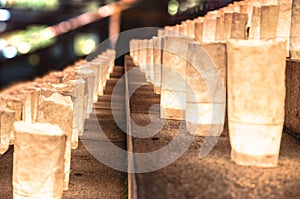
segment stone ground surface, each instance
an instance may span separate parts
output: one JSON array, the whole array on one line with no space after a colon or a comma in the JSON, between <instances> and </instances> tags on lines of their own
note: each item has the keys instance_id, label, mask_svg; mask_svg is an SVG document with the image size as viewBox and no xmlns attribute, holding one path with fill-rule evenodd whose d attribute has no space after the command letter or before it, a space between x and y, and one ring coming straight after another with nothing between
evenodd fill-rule
<instances>
[{"instance_id":1,"label":"stone ground surface","mask_svg":"<svg viewBox=\"0 0 300 199\"><path fill-rule=\"evenodd\" d=\"M91 118L86 121L85 132L79 143L79 148L72 150L71 169L69 190L63 192L63 199L101 199L105 198L120 199L124 193L126 196L127 182L126 173L115 170L103 164L94 157L90 152L97 149L113 158L119 163L126 167L126 159L127 157L121 154L110 154L109 148L107 148L107 143L113 143L120 148L125 149L126 145L125 135L116 124L112 115L111 107L110 105L111 91L123 73L123 67L115 67L115 70L107 84L104 96L100 97L97 103L94 105L95 111ZM12 175L13 147L7 153L0 157L0 199L9 199L13 198L12 193ZM105 137L98 134L98 124L100 125L104 132ZM117 108L120 113L124 112L122 104ZM119 98L124 102L124 97Z\"/></svg>"},{"instance_id":2,"label":"stone ground surface","mask_svg":"<svg viewBox=\"0 0 300 199\"><path fill-rule=\"evenodd\" d=\"M176 198L180 199L187 198L207 199L216 198L225 199L229 198L240 199L244 198L263 199L267 198L284 199L300 198L300 143L285 133L283 134L279 162L278 167L274 168L261 168L237 165L230 160L230 146L227 125L224 132L211 152L203 159L198 158L200 149L203 144L204 137L199 137L195 138L186 152L178 159L168 166L152 172L140 174L136 174L137 190L137 195L139 199ZM161 149L172 141L176 137L180 126L183 128L183 138L189 138L190 137L186 130L184 121L169 120L163 121L159 118L159 109L153 109L149 114L149 108L155 104L159 104L159 96L153 93L152 85L148 84L141 87L136 91L131 99L131 115L134 123L140 126L144 126L152 124L150 118L157 124L162 121L159 133L144 139L138 138L133 138L133 150L137 153L149 153ZM149 169L161 163L164 159L169 158L158 153L151 158L144 160L135 159L135 169L139 169L144 168ZM138 81L144 81L141 74L131 79L131 84L138 84ZM182 143L178 143L178 148L183 147ZM132 65L129 60L127 65ZM148 130L144 128L146 134ZM151 131L156 130L152 127ZM168 156L173 155L169 152Z\"/></svg>"}]
</instances>

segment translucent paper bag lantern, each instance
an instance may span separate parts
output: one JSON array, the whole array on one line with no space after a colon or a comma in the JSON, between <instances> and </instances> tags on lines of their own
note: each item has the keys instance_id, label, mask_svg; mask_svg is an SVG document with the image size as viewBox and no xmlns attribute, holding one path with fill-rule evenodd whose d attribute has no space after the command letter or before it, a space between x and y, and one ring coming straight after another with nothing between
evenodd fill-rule
<instances>
[{"instance_id":1,"label":"translucent paper bag lantern","mask_svg":"<svg viewBox=\"0 0 300 199\"><path fill-rule=\"evenodd\" d=\"M12 133L13 135L13 124L15 120L15 112L11 110L5 108L1 108L0 106L0 154L4 154L8 149L11 136Z\"/></svg>"},{"instance_id":2,"label":"translucent paper bag lantern","mask_svg":"<svg viewBox=\"0 0 300 199\"><path fill-rule=\"evenodd\" d=\"M292 11L291 25L290 40L290 44L291 58L294 59L300 59L300 11L299 13L300 5L300 0L293 0Z\"/></svg>"},{"instance_id":3,"label":"translucent paper bag lantern","mask_svg":"<svg viewBox=\"0 0 300 199\"><path fill-rule=\"evenodd\" d=\"M188 50L188 44L193 43L193 39L186 37L165 37L163 40L163 51L161 75L161 95L160 114L161 118L181 120L185 118L186 104L186 88L185 81L187 60Z\"/></svg>"},{"instance_id":4,"label":"translucent paper bag lantern","mask_svg":"<svg viewBox=\"0 0 300 199\"><path fill-rule=\"evenodd\" d=\"M196 43L189 44L188 55L188 61L186 69L186 119L186 128L190 134L198 136L219 136L223 131L225 118L226 96L225 88L226 82L226 45L223 43L204 43L200 45Z\"/></svg>"},{"instance_id":5,"label":"translucent paper bag lantern","mask_svg":"<svg viewBox=\"0 0 300 199\"><path fill-rule=\"evenodd\" d=\"M73 131L73 104L70 96L64 96L55 92L54 94L47 98L43 96L40 97L38 113L38 122L43 123L49 123L58 125L64 131L67 136L66 148L64 156L64 186L63 184L64 190L68 190L69 178L70 173L71 155L72 129Z\"/></svg>"},{"instance_id":6,"label":"translucent paper bag lantern","mask_svg":"<svg viewBox=\"0 0 300 199\"><path fill-rule=\"evenodd\" d=\"M281 140L284 118L285 88L285 66L286 62L285 55L285 47L286 43L283 41L269 40L265 41L257 40L230 40L228 43L228 116L230 141L232 149L231 154L231 159L236 163L242 165L252 165L264 167L273 167L277 165Z\"/></svg>"},{"instance_id":7,"label":"translucent paper bag lantern","mask_svg":"<svg viewBox=\"0 0 300 199\"><path fill-rule=\"evenodd\" d=\"M44 123L34 123L30 124L23 121L14 122L15 138L14 154L13 175L13 195L14 199L58 199L62 198L64 178L64 157L66 142L66 136L62 130L58 126Z\"/></svg>"}]
</instances>

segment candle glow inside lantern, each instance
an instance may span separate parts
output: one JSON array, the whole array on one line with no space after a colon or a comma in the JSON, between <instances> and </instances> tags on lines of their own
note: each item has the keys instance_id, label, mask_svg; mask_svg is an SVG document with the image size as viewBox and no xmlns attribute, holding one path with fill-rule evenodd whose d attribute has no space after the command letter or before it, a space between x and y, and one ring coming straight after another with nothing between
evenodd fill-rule
<instances>
[{"instance_id":1,"label":"candle glow inside lantern","mask_svg":"<svg viewBox=\"0 0 300 199\"><path fill-rule=\"evenodd\" d=\"M276 40L229 40L228 45L228 109L229 131L231 147L231 159L236 163L242 165L252 165L264 167L273 167L277 165L281 140L284 118L285 88L285 66L286 62L285 51L285 42Z\"/></svg>"}]
</instances>

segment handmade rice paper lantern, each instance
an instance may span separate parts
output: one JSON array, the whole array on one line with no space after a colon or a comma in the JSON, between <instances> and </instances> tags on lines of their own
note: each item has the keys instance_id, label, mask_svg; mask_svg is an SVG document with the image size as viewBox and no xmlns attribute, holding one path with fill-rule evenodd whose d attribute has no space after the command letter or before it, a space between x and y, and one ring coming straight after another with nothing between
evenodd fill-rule
<instances>
[{"instance_id":1,"label":"handmade rice paper lantern","mask_svg":"<svg viewBox=\"0 0 300 199\"><path fill-rule=\"evenodd\" d=\"M260 39L260 28L261 12L261 7L259 6L254 6L253 9L253 11L251 19L251 26L249 32L249 39Z\"/></svg>"},{"instance_id":2,"label":"handmade rice paper lantern","mask_svg":"<svg viewBox=\"0 0 300 199\"><path fill-rule=\"evenodd\" d=\"M212 12L207 14L204 19L203 32L203 42L207 43L212 42L214 42L216 39L216 32L217 16L217 12Z\"/></svg>"},{"instance_id":3,"label":"handmade rice paper lantern","mask_svg":"<svg viewBox=\"0 0 300 199\"><path fill-rule=\"evenodd\" d=\"M38 112L38 122L45 123L56 124L63 130L67 136L66 151L65 149L64 160L64 190L68 189L70 171L71 155L71 145L73 125L73 105L71 97L62 95L57 93L55 93L47 98L43 96L40 97Z\"/></svg>"},{"instance_id":4,"label":"handmade rice paper lantern","mask_svg":"<svg viewBox=\"0 0 300 199\"><path fill-rule=\"evenodd\" d=\"M202 20L199 20L195 22L194 33L194 37L195 41L200 42L198 43L202 43L203 39L203 17Z\"/></svg>"},{"instance_id":5,"label":"handmade rice paper lantern","mask_svg":"<svg viewBox=\"0 0 300 199\"><path fill-rule=\"evenodd\" d=\"M0 108L0 154L2 154L6 152L8 150L10 142L11 135L14 134L13 128L13 124L15 121L15 112L11 110L4 108Z\"/></svg>"},{"instance_id":6,"label":"handmade rice paper lantern","mask_svg":"<svg viewBox=\"0 0 300 199\"><path fill-rule=\"evenodd\" d=\"M223 31L224 35L223 37L224 41L226 41L230 39L231 37L232 22L233 20L233 13L227 12L225 12L224 17L224 27Z\"/></svg>"},{"instance_id":7,"label":"handmade rice paper lantern","mask_svg":"<svg viewBox=\"0 0 300 199\"><path fill-rule=\"evenodd\" d=\"M260 39L274 39L278 36L276 36L279 18L279 6L277 5L270 5L268 6L262 6L261 9L260 31Z\"/></svg>"},{"instance_id":8,"label":"handmade rice paper lantern","mask_svg":"<svg viewBox=\"0 0 300 199\"><path fill-rule=\"evenodd\" d=\"M218 11L218 15L216 23L216 41L224 41L224 9L221 9Z\"/></svg>"},{"instance_id":9,"label":"handmade rice paper lantern","mask_svg":"<svg viewBox=\"0 0 300 199\"><path fill-rule=\"evenodd\" d=\"M108 59L109 63L108 63L109 65L109 73L112 73L114 68L115 64L114 64L116 56L116 51L112 49L107 49L103 54L103 55L108 56L109 60Z\"/></svg>"},{"instance_id":10,"label":"handmade rice paper lantern","mask_svg":"<svg viewBox=\"0 0 300 199\"><path fill-rule=\"evenodd\" d=\"M252 165L264 167L273 167L277 165L281 140L284 118L285 88L285 66L286 62L285 53L285 42L272 40L265 41L261 40L230 40L228 44L228 109L229 131L231 147L231 159L236 163L242 165Z\"/></svg>"},{"instance_id":11,"label":"handmade rice paper lantern","mask_svg":"<svg viewBox=\"0 0 300 199\"><path fill-rule=\"evenodd\" d=\"M141 71L147 73L146 70L146 64L147 48L147 40L145 39L141 40L139 40L139 59L138 57L139 62L138 60L139 66Z\"/></svg>"},{"instance_id":12,"label":"handmade rice paper lantern","mask_svg":"<svg viewBox=\"0 0 300 199\"><path fill-rule=\"evenodd\" d=\"M146 80L152 83L153 85L154 81L154 74L153 57L153 40L151 39L149 40L147 40L147 46L146 67L148 72L146 73L147 75Z\"/></svg>"},{"instance_id":13,"label":"handmade rice paper lantern","mask_svg":"<svg viewBox=\"0 0 300 199\"><path fill-rule=\"evenodd\" d=\"M80 80L80 79L75 82L71 81L67 82L64 84L52 84L52 88L57 92L63 95L63 96L67 96L71 97L73 104L72 102L73 108L72 106L73 112L72 130L71 141L71 148L75 150L78 146L79 126L80 125L82 125L82 119L84 116L84 109L83 111L84 105L84 84Z\"/></svg>"},{"instance_id":14,"label":"handmade rice paper lantern","mask_svg":"<svg viewBox=\"0 0 300 199\"><path fill-rule=\"evenodd\" d=\"M85 81L82 79L78 79L74 80L65 80L63 81L67 84L71 84L73 88L73 97L74 95L73 101L73 130L76 125L74 125L74 123L77 123L78 129L78 133L77 137L73 132L72 137L72 143L74 143L74 147L77 148L78 144L78 136L82 136L84 132L85 116L85 111L84 113L85 107L84 108L85 102Z\"/></svg>"},{"instance_id":15,"label":"handmade rice paper lantern","mask_svg":"<svg viewBox=\"0 0 300 199\"><path fill-rule=\"evenodd\" d=\"M163 50L162 73L162 80L160 113L162 118L171 119L176 119L181 120L185 118L186 94L185 81L187 58L188 44L193 42L193 39L186 37L165 37L163 40Z\"/></svg>"},{"instance_id":16,"label":"handmade rice paper lantern","mask_svg":"<svg viewBox=\"0 0 300 199\"><path fill-rule=\"evenodd\" d=\"M24 105L23 100L19 99L15 96L7 95L9 96L0 96L0 105L3 109L4 108L11 110L15 112L15 116L14 121L18 121L22 120L22 116L23 108ZM10 135L10 144L13 144L14 142L14 135L13 130Z\"/></svg>"},{"instance_id":17,"label":"handmade rice paper lantern","mask_svg":"<svg viewBox=\"0 0 300 199\"><path fill-rule=\"evenodd\" d=\"M91 69L89 65L83 65L79 67L77 74L77 78L84 79L86 79L88 91L87 96L88 94L87 104L87 108L85 114L86 119L90 118L90 114L91 114L93 109L93 105L94 87L95 75L93 70Z\"/></svg>"},{"instance_id":18,"label":"handmade rice paper lantern","mask_svg":"<svg viewBox=\"0 0 300 199\"><path fill-rule=\"evenodd\" d=\"M247 10L248 12L248 2L246 1L241 1L240 3L239 1L240 11L239 13L246 14L248 14Z\"/></svg>"},{"instance_id":19,"label":"handmade rice paper lantern","mask_svg":"<svg viewBox=\"0 0 300 199\"><path fill-rule=\"evenodd\" d=\"M14 122L15 137L13 173L13 198L18 199L30 198L33 199L58 199L62 198L64 178L64 156L66 144L66 137L63 131L56 125L44 123L34 123L30 124L23 121Z\"/></svg>"},{"instance_id":20,"label":"handmade rice paper lantern","mask_svg":"<svg viewBox=\"0 0 300 199\"><path fill-rule=\"evenodd\" d=\"M153 54L154 72L154 91L156 94L160 94L161 92L161 71L162 53L162 39L158 37L153 37Z\"/></svg>"},{"instance_id":21,"label":"handmade rice paper lantern","mask_svg":"<svg viewBox=\"0 0 300 199\"><path fill-rule=\"evenodd\" d=\"M286 57L289 57L289 50L291 26L292 4L292 0L278 0L279 8L279 18L276 36L278 37L276 38L284 39L287 41L286 52Z\"/></svg>"},{"instance_id":22,"label":"handmade rice paper lantern","mask_svg":"<svg viewBox=\"0 0 300 199\"><path fill-rule=\"evenodd\" d=\"M35 122L37 118L37 113L39 97L41 93L41 89L40 88L36 88L31 86L29 87L24 89L24 92L29 93L30 101L31 115L30 122Z\"/></svg>"},{"instance_id":23,"label":"handmade rice paper lantern","mask_svg":"<svg viewBox=\"0 0 300 199\"><path fill-rule=\"evenodd\" d=\"M100 62L100 73L99 84L98 95L101 96L104 94L104 90L106 85L107 80L110 78L109 66L110 67L109 61L108 59L100 58L103 56L98 56L98 58Z\"/></svg>"},{"instance_id":24,"label":"handmade rice paper lantern","mask_svg":"<svg viewBox=\"0 0 300 199\"><path fill-rule=\"evenodd\" d=\"M188 55L188 62L186 71L186 81L187 79L186 90L187 94L186 101L186 122L187 130L192 134L198 136L219 136L223 131L225 117L226 97L226 45L223 43L216 43L202 44L200 45L195 43L193 44L189 44Z\"/></svg>"},{"instance_id":25,"label":"handmade rice paper lantern","mask_svg":"<svg viewBox=\"0 0 300 199\"><path fill-rule=\"evenodd\" d=\"M183 21L179 26L179 34L178 35L186 36L187 36L187 25L185 21ZM178 34L174 34L172 35L169 36L178 36L176 35ZM172 30L175 31L176 33L176 30Z\"/></svg>"},{"instance_id":26,"label":"handmade rice paper lantern","mask_svg":"<svg viewBox=\"0 0 300 199\"><path fill-rule=\"evenodd\" d=\"M138 48L137 44L138 40L134 39L130 40L130 55L132 58L134 62L135 63L136 63L137 57Z\"/></svg>"},{"instance_id":27,"label":"handmade rice paper lantern","mask_svg":"<svg viewBox=\"0 0 300 199\"><path fill-rule=\"evenodd\" d=\"M300 59L300 11L300 0L293 0L292 11L291 27L290 38L290 44L291 58L294 59Z\"/></svg>"},{"instance_id":28,"label":"handmade rice paper lantern","mask_svg":"<svg viewBox=\"0 0 300 199\"><path fill-rule=\"evenodd\" d=\"M247 26L248 16L247 14L239 13L233 13L232 18L231 35L230 37L233 39L247 39Z\"/></svg>"},{"instance_id":29,"label":"handmade rice paper lantern","mask_svg":"<svg viewBox=\"0 0 300 199\"><path fill-rule=\"evenodd\" d=\"M190 20L186 20L187 30L187 36L190 37L194 39L194 23L195 25L194 21Z\"/></svg>"},{"instance_id":30,"label":"handmade rice paper lantern","mask_svg":"<svg viewBox=\"0 0 300 199\"><path fill-rule=\"evenodd\" d=\"M100 71L101 63L102 62L95 60L94 60L90 62L90 65L94 72L94 84L93 89L94 87L93 94L93 103L96 103L98 100L98 91L99 87L100 77L101 69Z\"/></svg>"}]
</instances>

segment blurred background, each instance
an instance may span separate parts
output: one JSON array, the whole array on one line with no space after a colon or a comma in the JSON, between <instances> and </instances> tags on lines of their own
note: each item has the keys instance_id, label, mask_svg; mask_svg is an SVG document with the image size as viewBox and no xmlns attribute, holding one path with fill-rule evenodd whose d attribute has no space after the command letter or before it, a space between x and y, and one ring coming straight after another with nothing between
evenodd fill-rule
<instances>
[{"instance_id":1,"label":"blurred background","mask_svg":"<svg viewBox=\"0 0 300 199\"><path fill-rule=\"evenodd\" d=\"M234 0L123 0L119 1L115 0L0 0L0 88L17 81L29 80L35 77L43 75L52 70L60 70L80 59L84 58L93 51L98 44L113 35L123 31L141 27L162 27L179 23L183 20L205 15L208 11L223 7ZM111 41L111 48L115 47L117 41Z\"/></svg>"}]
</instances>

